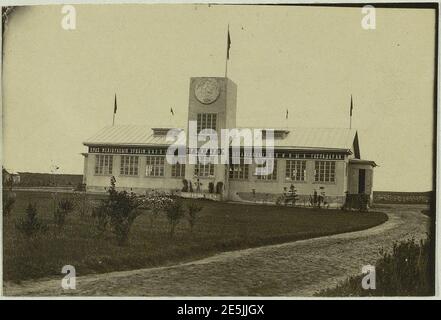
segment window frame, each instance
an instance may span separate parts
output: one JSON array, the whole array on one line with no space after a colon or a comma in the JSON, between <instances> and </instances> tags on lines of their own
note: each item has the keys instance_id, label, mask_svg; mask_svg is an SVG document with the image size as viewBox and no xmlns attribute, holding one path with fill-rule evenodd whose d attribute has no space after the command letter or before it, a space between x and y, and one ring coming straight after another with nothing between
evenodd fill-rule
<instances>
[{"instance_id":1,"label":"window frame","mask_svg":"<svg viewBox=\"0 0 441 320\"><path fill-rule=\"evenodd\" d=\"M113 175L113 155L100 154L96 154L95 156L94 175L109 176Z\"/></svg>"},{"instance_id":2,"label":"window frame","mask_svg":"<svg viewBox=\"0 0 441 320\"><path fill-rule=\"evenodd\" d=\"M336 173L335 175L336 167L336 161L322 160L315 160L314 167L314 182L316 183L335 184L336 182Z\"/></svg>"},{"instance_id":3,"label":"window frame","mask_svg":"<svg viewBox=\"0 0 441 320\"><path fill-rule=\"evenodd\" d=\"M124 176L131 177L139 176L139 156L126 155L122 155L120 159L120 176Z\"/></svg>"},{"instance_id":4,"label":"window frame","mask_svg":"<svg viewBox=\"0 0 441 320\"><path fill-rule=\"evenodd\" d=\"M186 168L184 163L175 163L177 164L172 164L171 169L171 177L174 178L185 178L185 172ZM180 175L175 174L179 171ZM179 170L176 169L179 168Z\"/></svg>"},{"instance_id":5,"label":"window frame","mask_svg":"<svg viewBox=\"0 0 441 320\"><path fill-rule=\"evenodd\" d=\"M244 159L240 159L240 164L230 164L229 168L228 169L228 176L229 180L249 180L249 176L250 166L249 164L244 163ZM235 171L235 168L237 168L240 170ZM235 175L236 171L237 173L236 177Z\"/></svg>"},{"instance_id":6,"label":"window frame","mask_svg":"<svg viewBox=\"0 0 441 320\"><path fill-rule=\"evenodd\" d=\"M291 159L287 159L285 163L285 180L292 182L306 182L306 160ZM292 172L294 171L296 172L295 177L293 180L293 176Z\"/></svg>"},{"instance_id":7,"label":"window frame","mask_svg":"<svg viewBox=\"0 0 441 320\"><path fill-rule=\"evenodd\" d=\"M217 113L197 113L196 117L197 123L197 133L198 133L204 129L212 129L216 131L218 126L217 125Z\"/></svg>"},{"instance_id":8,"label":"window frame","mask_svg":"<svg viewBox=\"0 0 441 320\"><path fill-rule=\"evenodd\" d=\"M198 158L197 162L194 166L194 175L198 177L199 178L214 178L215 176L214 164L210 162L209 162L205 164L201 163ZM203 168L202 172L205 174L202 175L200 174L201 170L200 170L202 166ZM206 174L207 172L209 173L207 174Z\"/></svg>"},{"instance_id":9,"label":"window frame","mask_svg":"<svg viewBox=\"0 0 441 320\"><path fill-rule=\"evenodd\" d=\"M144 158L146 158L145 163L146 165L144 173L146 177L165 177L165 156L157 155L149 155ZM147 168L149 168L150 166L150 173L147 173Z\"/></svg>"}]
</instances>

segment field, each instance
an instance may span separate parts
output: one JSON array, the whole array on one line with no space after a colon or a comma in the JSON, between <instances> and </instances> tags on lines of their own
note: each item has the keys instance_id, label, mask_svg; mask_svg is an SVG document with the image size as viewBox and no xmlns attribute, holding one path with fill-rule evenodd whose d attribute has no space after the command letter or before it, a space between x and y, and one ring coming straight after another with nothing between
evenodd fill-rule
<instances>
[{"instance_id":1,"label":"field","mask_svg":"<svg viewBox=\"0 0 441 320\"><path fill-rule=\"evenodd\" d=\"M152 224L149 211L145 212L135 220L127 246L118 246L112 234L99 235L93 218L89 215L80 216L78 212L70 213L63 231L57 232L53 224L53 203L50 193L18 191L13 213L4 219L4 280L18 282L22 280L54 276L59 276L63 265L74 265L78 276L87 274L168 265L193 260L226 251L267 245L365 229L385 222L387 218L386 214L373 212L367 213L349 212L334 210L297 208L202 201L198 201L203 207L193 232L189 231L188 223L184 218L180 223L173 238L169 237L167 220L161 214ZM29 202L37 203L39 217L50 227L45 233L29 241L16 230L16 222L24 216L26 207ZM73 197L70 193L59 197Z\"/></svg>"}]
</instances>

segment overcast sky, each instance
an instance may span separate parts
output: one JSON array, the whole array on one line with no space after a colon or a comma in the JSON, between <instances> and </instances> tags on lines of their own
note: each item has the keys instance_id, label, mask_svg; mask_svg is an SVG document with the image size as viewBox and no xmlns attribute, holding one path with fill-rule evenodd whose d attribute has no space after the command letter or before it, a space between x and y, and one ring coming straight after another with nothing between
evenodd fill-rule
<instances>
[{"instance_id":1,"label":"overcast sky","mask_svg":"<svg viewBox=\"0 0 441 320\"><path fill-rule=\"evenodd\" d=\"M61 5L20 8L11 15L4 38L3 89L3 119L4 161L6 168L17 171L50 172L51 162L59 165L62 173L82 173L83 163L81 152L87 151L82 142L112 121L114 93L118 98L117 124L185 125L188 105L189 80L190 76L223 76L225 67L226 31L229 22L232 42L230 54L229 76L238 86L237 126L348 127L350 95L354 96L353 127L358 129L362 158L376 161L379 165L374 174L374 190L411 191L432 190L434 39L435 11L427 9L377 9L376 30L361 29L362 14L360 8L257 6L159 5L76 5L77 29L68 31L61 28ZM176 111L173 118L170 113L170 106ZM284 118L289 108L289 120Z\"/></svg>"}]
</instances>

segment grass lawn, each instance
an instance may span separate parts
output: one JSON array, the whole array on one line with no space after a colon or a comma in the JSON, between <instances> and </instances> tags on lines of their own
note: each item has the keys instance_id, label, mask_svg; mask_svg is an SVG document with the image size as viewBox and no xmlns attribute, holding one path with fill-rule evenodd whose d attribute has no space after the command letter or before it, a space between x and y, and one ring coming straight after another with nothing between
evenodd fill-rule
<instances>
[{"instance_id":1,"label":"grass lawn","mask_svg":"<svg viewBox=\"0 0 441 320\"><path fill-rule=\"evenodd\" d=\"M193 233L190 233L188 222L184 219L179 223L173 240L169 237L167 220L162 214L151 224L148 211L143 212L134 222L127 246L121 247L117 245L113 233L99 235L93 218L88 215L82 217L76 212L69 214L64 230L58 234L53 223L53 204L50 193L17 191L17 197L12 214L4 219L3 235L4 253L3 259L4 263L3 272L5 281L17 281L52 276L59 276L64 265L74 265L78 276L88 274L168 265L192 260L231 250L262 246L364 229L378 225L388 220L386 214L373 212L368 213L346 212L338 210L312 209L214 202L206 200L197 200L204 208L199 214ZM49 230L29 241L15 227L16 222L24 216L27 205L30 201L37 204L38 216L49 225ZM72 197L68 193L62 197Z\"/></svg>"}]
</instances>

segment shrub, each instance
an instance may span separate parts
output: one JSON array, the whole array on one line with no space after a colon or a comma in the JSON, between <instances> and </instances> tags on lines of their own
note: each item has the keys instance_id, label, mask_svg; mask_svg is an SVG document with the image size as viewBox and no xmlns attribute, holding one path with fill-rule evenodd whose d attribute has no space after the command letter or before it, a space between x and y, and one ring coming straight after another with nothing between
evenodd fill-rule
<instances>
[{"instance_id":1,"label":"shrub","mask_svg":"<svg viewBox=\"0 0 441 320\"><path fill-rule=\"evenodd\" d=\"M81 217L83 217L90 212L91 208L90 204L87 197L87 193L85 192L75 192L73 196L74 207L76 208L79 213Z\"/></svg>"},{"instance_id":2,"label":"shrub","mask_svg":"<svg viewBox=\"0 0 441 320\"><path fill-rule=\"evenodd\" d=\"M310 195L309 202L310 202L310 206L318 208L321 208L321 204L325 204L325 191L322 191L319 195L315 189L313 195ZM324 187L320 187L321 190Z\"/></svg>"},{"instance_id":3,"label":"shrub","mask_svg":"<svg viewBox=\"0 0 441 320\"><path fill-rule=\"evenodd\" d=\"M346 197L345 202L343 208L345 210L351 210L353 209L361 211L359 212L364 212L368 211L369 207L370 194L350 194L346 192Z\"/></svg>"},{"instance_id":4,"label":"shrub","mask_svg":"<svg viewBox=\"0 0 441 320\"><path fill-rule=\"evenodd\" d=\"M18 221L16 225L17 230L29 238L34 236L39 233L47 230L47 226L40 221L37 216L37 211L36 204L29 203L27 208L25 217Z\"/></svg>"},{"instance_id":5,"label":"shrub","mask_svg":"<svg viewBox=\"0 0 441 320\"><path fill-rule=\"evenodd\" d=\"M95 220L97 229L98 229L99 234L103 234L106 231L109 224L109 217L107 214L107 209L104 203L103 204L97 207L92 209L92 216Z\"/></svg>"},{"instance_id":6,"label":"shrub","mask_svg":"<svg viewBox=\"0 0 441 320\"><path fill-rule=\"evenodd\" d=\"M214 184L213 182L209 182L208 187L209 193L214 193Z\"/></svg>"},{"instance_id":7,"label":"shrub","mask_svg":"<svg viewBox=\"0 0 441 320\"><path fill-rule=\"evenodd\" d=\"M140 206L145 209L150 210L150 224L152 228L154 223L158 216L160 212L163 212L169 204L173 201L171 196L163 192L153 191L155 192L149 193L143 197L139 197Z\"/></svg>"},{"instance_id":8,"label":"shrub","mask_svg":"<svg viewBox=\"0 0 441 320\"><path fill-rule=\"evenodd\" d=\"M79 182L76 186L74 191L86 191L86 184L80 183ZM68 183L71 184L71 182Z\"/></svg>"},{"instance_id":9,"label":"shrub","mask_svg":"<svg viewBox=\"0 0 441 320\"><path fill-rule=\"evenodd\" d=\"M190 227L190 231L193 232L193 229L196 223L197 218L197 214L203 209L203 207L199 205L194 201L191 201L187 206L187 213L188 211L187 219L189 223Z\"/></svg>"},{"instance_id":10,"label":"shrub","mask_svg":"<svg viewBox=\"0 0 441 320\"><path fill-rule=\"evenodd\" d=\"M217 181L216 188L216 193L218 194L222 194L223 190L223 182L219 181L218 183Z\"/></svg>"},{"instance_id":11,"label":"shrub","mask_svg":"<svg viewBox=\"0 0 441 320\"><path fill-rule=\"evenodd\" d=\"M359 194L359 210L360 212L364 212L368 211L369 205L369 195L365 194Z\"/></svg>"},{"instance_id":12,"label":"shrub","mask_svg":"<svg viewBox=\"0 0 441 320\"><path fill-rule=\"evenodd\" d=\"M116 237L118 245L123 245L127 244L130 231L132 225L137 216L142 212L136 209L139 207L139 202L137 196L133 193L129 193L125 191L120 192L116 190L116 179L112 176L109 190L108 191L109 196L96 211L95 216L100 219L99 226L103 227L108 225Z\"/></svg>"},{"instance_id":13,"label":"shrub","mask_svg":"<svg viewBox=\"0 0 441 320\"><path fill-rule=\"evenodd\" d=\"M283 194L284 205L287 206L289 202L292 206L296 206L295 205L298 199L297 191L294 185L292 183L288 192L286 192L286 188L284 188L284 196Z\"/></svg>"},{"instance_id":14,"label":"shrub","mask_svg":"<svg viewBox=\"0 0 441 320\"><path fill-rule=\"evenodd\" d=\"M419 243L412 239L394 243L393 247L391 252L387 252L381 251L382 257L376 262L376 289L370 290L364 290L361 285L364 275L353 276L333 289L323 290L317 294L321 296L428 296L434 294L433 267L434 262L431 258L433 247L431 244L431 236L428 239L422 240Z\"/></svg>"},{"instance_id":15,"label":"shrub","mask_svg":"<svg viewBox=\"0 0 441 320\"><path fill-rule=\"evenodd\" d=\"M58 202L58 205L54 212L54 221L59 230L60 229L63 228L65 224L66 218L68 214L69 213L73 211L73 202L68 199L63 199Z\"/></svg>"},{"instance_id":16,"label":"shrub","mask_svg":"<svg viewBox=\"0 0 441 320\"><path fill-rule=\"evenodd\" d=\"M173 238L175 231L175 229L178 224L185 213L182 200L181 199L176 197L177 198L173 198L173 201L169 204L165 210L166 215L169 223L170 231L170 237Z\"/></svg>"},{"instance_id":17,"label":"shrub","mask_svg":"<svg viewBox=\"0 0 441 320\"><path fill-rule=\"evenodd\" d=\"M188 192L189 188L188 181L185 179L182 180L183 186L183 187L181 191L184 192Z\"/></svg>"}]
</instances>

